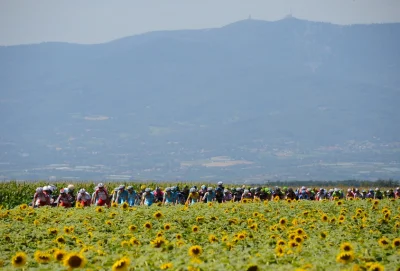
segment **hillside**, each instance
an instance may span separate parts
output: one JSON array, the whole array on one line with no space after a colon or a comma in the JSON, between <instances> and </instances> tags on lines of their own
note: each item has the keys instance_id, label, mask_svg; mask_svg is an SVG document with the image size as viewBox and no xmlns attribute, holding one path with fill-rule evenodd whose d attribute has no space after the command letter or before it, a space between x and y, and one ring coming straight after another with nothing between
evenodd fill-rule
<instances>
[{"instance_id":1,"label":"hillside","mask_svg":"<svg viewBox=\"0 0 400 271\"><path fill-rule=\"evenodd\" d=\"M251 180L282 179L399 178L400 116L397 111L400 99L400 24L384 24L343 26L289 18L275 22L245 20L214 29L153 32L121 39L102 44L88 45L53 43L0 47L0 175L10 178L46 178L50 176L88 178L217 179Z\"/></svg>"}]
</instances>

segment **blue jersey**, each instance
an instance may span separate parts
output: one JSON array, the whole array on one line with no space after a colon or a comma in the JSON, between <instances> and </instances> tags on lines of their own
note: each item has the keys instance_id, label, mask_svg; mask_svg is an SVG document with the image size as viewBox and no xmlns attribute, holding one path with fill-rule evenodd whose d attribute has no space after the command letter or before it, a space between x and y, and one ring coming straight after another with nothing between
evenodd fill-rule
<instances>
[{"instance_id":1,"label":"blue jersey","mask_svg":"<svg viewBox=\"0 0 400 271\"><path fill-rule=\"evenodd\" d=\"M129 193L128 191L128 199L127 201L130 206L132 206L136 203L135 202L137 196L136 191L132 191L132 193Z\"/></svg>"},{"instance_id":2,"label":"blue jersey","mask_svg":"<svg viewBox=\"0 0 400 271\"><path fill-rule=\"evenodd\" d=\"M165 193L164 194L165 203L174 203L176 199L175 198L174 194L172 192L168 193L167 192Z\"/></svg>"},{"instance_id":3,"label":"blue jersey","mask_svg":"<svg viewBox=\"0 0 400 271\"><path fill-rule=\"evenodd\" d=\"M215 195L216 194L212 191L208 191L205 195L205 202L210 202L214 199Z\"/></svg>"},{"instance_id":4,"label":"blue jersey","mask_svg":"<svg viewBox=\"0 0 400 271\"><path fill-rule=\"evenodd\" d=\"M124 191L118 191L117 198L118 196L118 202L116 203L121 204L127 201L128 199L128 191L126 190L122 190Z\"/></svg>"},{"instance_id":5,"label":"blue jersey","mask_svg":"<svg viewBox=\"0 0 400 271\"><path fill-rule=\"evenodd\" d=\"M144 205L151 206L153 203L155 198L153 194L151 193L146 194L148 195L143 195L144 199Z\"/></svg>"}]
</instances>

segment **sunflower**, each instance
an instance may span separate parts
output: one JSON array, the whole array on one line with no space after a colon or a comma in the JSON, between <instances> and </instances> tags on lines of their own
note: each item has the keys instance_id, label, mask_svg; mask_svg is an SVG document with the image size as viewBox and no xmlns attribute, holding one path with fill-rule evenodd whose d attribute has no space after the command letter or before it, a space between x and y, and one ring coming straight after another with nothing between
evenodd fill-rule
<instances>
[{"instance_id":1,"label":"sunflower","mask_svg":"<svg viewBox=\"0 0 400 271\"><path fill-rule=\"evenodd\" d=\"M377 263L373 263L373 265L372 263L368 269L368 271L384 271L384 266L380 265L382 264Z\"/></svg>"},{"instance_id":2,"label":"sunflower","mask_svg":"<svg viewBox=\"0 0 400 271\"><path fill-rule=\"evenodd\" d=\"M242 240L244 240L246 236L246 234L242 232L243 233L238 233L237 235L237 239Z\"/></svg>"},{"instance_id":3,"label":"sunflower","mask_svg":"<svg viewBox=\"0 0 400 271\"><path fill-rule=\"evenodd\" d=\"M345 242L340 245L340 250L344 252L348 252L353 251L353 247L352 244L349 243L349 242Z\"/></svg>"},{"instance_id":4,"label":"sunflower","mask_svg":"<svg viewBox=\"0 0 400 271\"><path fill-rule=\"evenodd\" d=\"M188 251L188 254L193 257L197 257L201 255L203 251L202 247L197 245L193 246L191 246Z\"/></svg>"},{"instance_id":5,"label":"sunflower","mask_svg":"<svg viewBox=\"0 0 400 271\"><path fill-rule=\"evenodd\" d=\"M110 218L114 218L117 214L115 212L111 212L109 216Z\"/></svg>"},{"instance_id":6,"label":"sunflower","mask_svg":"<svg viewBox=\"0 0 400 271\"><path fill-rule=\"evenodd\" d=\"M129 241L130 244L134 246L135 245L139 246L140 245L140 241L134 237L132 237Z\"/></svg>"},{"instance_id":7,"label":"sunflower","mask_svg":"<svg viewBox=\"0 0 400 271\"><path fill-rule=\"evenodd\" d=\"M354 255L352 251L348 252L342 252L337 255L336 260L337 262L342 263L346 263L350 262L354 260Z\"/></svg>"},{"instance_id":8,"label":"sunflower","mask_svg":"<svg viewBox=\"0 0 400 271\"><path fill-rule=\"evenodd\" d=\"M105 224L109 226L112 226L113 222L112 224L112 221L108 220L104 222L106 223Z\"/></svg>"},{"instance_id":9,"label":"sunflower","mask_svg":"<svg viewBox=\"0 0 400 271\"><path fill-rule=\"evenodd\" d=\"M217 237L213 234L210 234L208 237L209 242L212 243L218 242L218 241Z\"/></svg>"},{"instance_id":10,"label":"sunflower","mask_svg":"<svg viewBox=\"0 0 400 271\"><path fill-rule=\"evenodd\" d=\"M112 267L112 271L127 271L130 264L130 259L126 257L124 257L119 260L118 260L114 263Z\"/></svg>"},{"instance_id":11,"label":"sunflower","mask_svg":"<svg viewBox=\"0 0 400 271\"><path fill-rule=\"evenodd\" d=\"M68 254L63 250L56 250L53 255L54 259L57 261L63 261L65 257Z\"/></svg>"},{"instance_id":12,"label":"sunflower","mask_svg":"<svg viewBox=\"0 0 400 271\"><path fill-rule=\"evenodd\" d=\"M295 242L299 244L301 244L304 240L305 239L301 236L297 235L294 239Z\"/></svg>"},{"instance_id":13,"label":"sunflower","mask_svg":"<svg viewBox=\"0 0 400 271\"><path fill-rule=\"evenodd\" d=\"M297 247L300 245L295 241L292 240L288 242L288 247L292 248Z\"/></svg>"},{"instance_id":14,"label":"sunflower","mask_svg":"<svg viewBox=\"0 0 400 271\"><path fill-rule=\"evenodd\" d=\"M34 258L36 261L37 262L43 264L43 263L47 263L51 261L51 255L49 253L42 251L36 251L34 254Z\"/></svg>"},{"instance_id":15,"label":"sunflower","mask_svg":"<svg viewBox=\"0 0 400 271\"><path fill-rule=\"evenodd\" d=\"M208 207L212 207L213 205L213 203L212 202L208 202L207 205Z\"/></svg>"},{"instance_id":16,"label":"sunflower","mask_svg":"<svg viewBox=\"0 0 400 271\"><path fill-rule=\"evenodd\" d=\"M289 239L292 240L294 240L297 235L294 233L290 233L289 235Z\"/></svg>"},{"instance_id":17,"label":"sunflower","mask_svg":"<svg viewBox=\"0 0 400 271\"><path fill-rule=\"evenodd\" d=\"M116 202L112 202L111 207L118 207L118 204Z\"/></svg>"},{"instance_id":18,"label":"sunflower","mask_svg":"<svg viewBox=\"0 0 400 271\"><path fill-rule=\"evenodd\" d=\"M152 227L152 226L151 222L148 221L144 223L143 227L147 229L151 229Z\"/></svg>"},{"instance_id":19,"label":"sunflower","mask_svg":"<svg viewBox=\"0 0 400 271\"><path fill-rule=\"evenodd\" d=\"M321 232L319 235L319 236L321 239L325 239L327 236L328 235L327 232Z\"/></svg>"},{"instance_id":20,"label":"sunflower","mask_svg":"<svg viewBox=\"0 0 400 271\"><path fill-rule=\"evenodd\" d=\"M279 257L281 257L285 255L285 248L281 246L277 246L275 249L275 254Z\"/></svg>"},{"instance_id":21,"label":"sunflower","mask_svg":"<svg viewBox=\"0 0 400 271\"><path fill-rule=\"evenodd\" d=\"M400 247L400 238L395 238L392 242L393 249L394 248L396 248Z\"/></svg>"},{"instance_id":22,"label":"sunflower","mask_svg":"<svg viewBox=\"0 0 400 271\"><path fill-rule=\"evenodd\" d=\"M200 217L196 217L196 222L201 223L199 222L203 222L205 218L201 216Z\"/></svg>"},{"instance_id":23,"label":"sunflower","mask_svg":"<svg viewBox=\"0 0 400 271\"><path fill-rule=\"evenodd\" d=\"M390 243L388 239L385 237L383 237L378 240L379 245L383 248L387 248L388 247Z\"/></svg>"},{"instance_id":24,"label":"sunflower","mask_svg":"<svg viewBox=\"0 0 400 271\"><path fill-rule=\"evenodd\" d=\"M159 219L163 217L163 214L159 211L158 211L153 214L154 218Z\"/></svg>"},{"instance_id":25,"label":"sunflower","mask_svg":"<svg viewBox=\"0 0 400 271\"><path fill-rule=\"evenodd\" d=\"M84 246L80 251L81 254L89 251L90 249L90 247Z\"/></svg>"},{"instance_id":26,"label":"sunflower","mask_svg":"<svg viewBox=\"0 0 400 271\"><path fill-rule=\"evenodd\" d=\"M234 224L238 224L238 222L239 222L237 218L232 218L228 220L228 224L230 225Z\"/></svg>"},{"instance_id":27,"label":"sunflower","mask_svg":"<svg viewBox=\"0 0 400 271\"><path fill-rule=\"evenodd\" d=\"M338 219L340 221L344 221L345 219L346 218L342 215L340 215Z\"/></svg>"},{"instance_id":28,"label":"sunflower","mask_svg":"<svg viewBox=\"0 0 400 271\"><path fill-rule=\"evenodd\" d=\"M248 266L246 270L247 271L260 271L261 270L256 264L252 264Z\"/></svg>"},{"instance_id":29,"label":"sunflower","mask_svg":"<svg viewBox=\"0 0 400 271\"><path fill-rule=\"evenodd\" d=\"M252 223L254 224L249 225L249 228L256 231L258 228L258 227L257 223Z\"/></svg>"},{"instance_id":30,"label":"sunflower","mask_svg":"<svg viewBox=\"0 0 400 271\"><path fill-rule=\"evenodd\" d=\"M253 217L259 217L260 215L260 213L256 212L254 212L253 215Z\"/></svg>"},{"instance_id":31,"label":"sunflower","mask_svg":"<svg viewBox=\"0 0 400 271\"><path fill-rule=\"evenodd\" d=\"M165 263L160 266L160 269L163 270L172 269L173 265L171 262L167 262L169 263Z\"/></svg>"},{"instance_id":32,"label":"sunflower","mask_svg":"<svg viewBox=\"0 0 400 271\"><path fill-rule=\"evenodd\" d=\"M298 228L296 231L297 235L304 235L305 233L305 232L302 228Z\"/></svg>"},{"instance_id":33,"label":"sunflower","mask_svg":"<svg viewBox=\"0 0 400 271\"><path fill-rule=\"evenodd\" d=\"M96 209L96 213L97 211L99 213L104 212L103 208L101 207L96 207L95 211Z\"/></svg>"},{"instance_id":34,"label":"sunflower","mask_svg":"<svg viewBox=\"0 0 400 271\"><path fill-rule=\"evenodd\" d=\"M27 255L23 252L17 252L12 258L11 262L14 267L21 267L25 265L27 261Z\"/></svg>"},{"instance_id":35,"label":"sunflower","mask_svg":"<svg viewBox=\"0 0 400 271\"><path fill-rule=\"evenodd\" d=\"M328 216L325 214L324 213L321 217L321 220L324 222L328 221Z\"/></svg>"},{"instance_id":36,"label":"sunflower","mask_svg":"<svg viewBox=\"0 0 400 271\"><path fill-rule=\"evenodd\" d=\"M153 247L158 248L159 248L166 243L166 239L163 237L156 237L155 239L150 242L153 246Z\"/></svg>"},{"instance_id":37,"label":"sunflower","mask_svg":"<svg viewBox=\"0 0 400 271\"><path fill-rule=\"evenodd\" d=\"M165 230L170 230L171 228L171 224L167 223L166 224L165 223L163 227L164 229Z\"/></svg>"},{"instance_id":38,"label":"sunflower","mask_svg":"<svg viewBox=\"0 0 400 271\"><path fill-rule=\"evenodd\" d=\"M156 235L156 237L160 237L164 236L164 232L162 231L158 231Z\"/></svg>"},{"instance_id":39,"label":"sunflower","mask_svg":"<svg viewBox=\"0 0 400 271\"><path fill-rule=\"evenodd\" d=\"M343 201L341 200L340 200L336 202L336 205L339 206L343 205Z\"/></svg>"},{"instance_id":40,"label":"sunflower","mask_svg":"<svg viewBox=\"0 0 400 271\"><path fill-rule=\"evenodd\" d=\"M209 219L212 221L217 221L218 219L218 217L214 216L213 216Z\"/></svg>"},{"instance_id":41,"label":"sunflower","mask_svg":"<svg viewBox=\"0 0 400 271\"><path fill-rule=\"evenodd\" d=\"M28 205L27 204L23 204L19 206L20 210L24 210L28 208Z\"/></svg>"},{"instance_id":42,"label":"sunflower","mask_svg":"<svg viewBox=\"0 0 400 271\"><path fill-rule=\"evenodd\" d=\"M130 231L134 231L137 230L137 226L135 225L131 225L128 227Z\"/></svg>"},{"instance_id":43,"label":"sunflower","mask_svg":"<svg viewBox=\"0 0 400 271\"><path fill-rule=\"evenodd\" d=\"M178 240L182 239L182 234L176 234L175 238L176 236L176 240L177 238Z\"/></svg>"},{"instance_id":44,"label":"sunflower","mask_svg":"<svg viewBox=\"0 0 400 271\"><path fill-rule=\"evenodd\" d=\"M59 231L55 228L49 228L48 231L49 234L56 235L58 232Z\"/></svg>"},{"instance_id":45,"label":"sunflower","mask_svg":"<svg viewBox=\"0 0 400 271\"><path fill-rule=\"evenodd\" d=\"M84 267L86 263L86 259L83 255L76 253L71 253L66 255L64 261L63 260L64 266L65 266L71 269L78 268L82 268Z\"/></svg>"},{"instance_id":46,"label":"sunflower","mask_svg":"<svg viewBox=\"0 0 400 271\"><path fill-rule=\"evenodd\" d=\"M284 240L280 239L278 240L277 241L276 245L279 246L284 246L286 243Z\"/></svg>"},{"instance_id":47,"label":"sunflower","mask_svg":"<svg viewBox=\"0 0 400 271\"><path fill-rule=\"evenodd\" d=\"M125 240L121 242L121 247L126 248L130 246L130 242Z\"/></svg>"},{"instance_id":48,"label":"sunflower","mask_svg":"<svg viewBox=\"0 0 400 271\"><path fill-rule=\"evenodd\" d=\"M192 226L192 232L196 233L197 232L199 231L199 227L197 225L193 225L195 226Z\"/></svg>"},{"instance_id":49,"label":"sunflower","mask_svg":"<svg viewBox=\"0 0 400 271\"><path fill-rule=\"evenodd\" d=\"M178 240L177 242L176 240L176 246L179 247L184 245L186 243L182 240Z\"/></svg>"},{"instance_id":50,"label":"sunflower","mask_svg":"<svg viewBox=\"0 0 400 271\"><path fill-rule=\"evenodd\" d=\"M126 202L124 202L121 206L121 207L123 210L127 210L129 208L129 204Z\"/></svg>"},{"instance_id":51,"label":"sunflower","mask_svg":"<svg viewBox=\"0 0 400 271\"><path fill-rule=\"evenodd\" d=\"M56 238L56 242L59 244L65 244L66 242L65 238L63 236L59 236Z\"/></svg>"},{"instance_id":52,"label":"sunflower","mask_svg":"<svg viewBox=\"0 0 400 271\"><path fill-rule=\"evenodd\" d=\"M287 219L286 218L282 218L279 220L279 224L283 226L287 224Z\"/></svg>"},{"instance_id":53,"label":"sunflower","mask_svg":"<svg viewBox=\"0 0 400 271\"><path fill-rule=\"evenodd\" d=\"M69 227L67 226L65 226L64 229L64 233L69 234L71 233L71 231Z\"/></svg>"}]
</instances>

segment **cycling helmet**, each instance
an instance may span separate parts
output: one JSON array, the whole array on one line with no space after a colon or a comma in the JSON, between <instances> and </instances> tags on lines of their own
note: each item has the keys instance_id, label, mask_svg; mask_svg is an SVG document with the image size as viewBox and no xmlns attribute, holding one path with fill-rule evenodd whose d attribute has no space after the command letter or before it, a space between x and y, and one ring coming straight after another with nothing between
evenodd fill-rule
<instances>
[{"instance_id":1,"label":"cycling helmet","mask_svg":"<svg viewBox=\"0 0 400 271\"><path fill-rule=\"evenodd\" d=\"M100 183L96 186L99 188L103 188L104 186L104 184L102 183Z\"/></svg>"},{"instance_id":2,"label":"cycling helmet","mask_svg":"<svg viewBox=\"0 0 400 271\"><path fill-rule=\"evenodd\" d=\"M74 191L74 185L70 184L67 186L69 192L70 190L71 192Z\"/></svg>"},{"instance_id":3,"label":"cycling helmet","mask_svg":"<svg viewBox=\"0 0 400 271\"><path fill-rule=\"evenodd\" d=\"M190 188L190 193L195 193L196 191L196 189L194 188Z\"/></svg>"},{"instance_id":4,"label":"cycling helmet","mask_svg":"<svg viewBox=\"0 0 400 271\"><path fill-rule=\"evenodd\" d=\"M165 190L166 192L170 192L171 190L170 186L169 188L168 186Z\"/></svg>"},{"instance_id":5,"label":"cycling helmet","mask_svg":"<svg viewBox=\"0 0 400 271\"><path fill-rule=\"evenodd\" d=\"M133 186L129 186L128 185L127 190L133 190Z\"/></svg>"},{"instance_id":6,"label":"cycling helmet","mask_svg":"<svg viewBox=\"0 0 400 271\"><path fill-rule=\"evenodd\" d=\"M208 191L212 191L214 189L212 187L208 187L207 190Z\"/></svg>"},{"instance_id":7,"label":"cycling helmet","mask_svg":"<svg viewBox=\"0 0 400 271\"><path fill-rule=\"evenodd\" d=\"M150 192L152 190L150 188L146 188L145 191L146 192Z\"/></svg>"},{"instance_id":8,"label":"cycling helmet","mask_svg":"<svg viewBox=\"0 0 400 271\"><path fill-rule=\"evenodd\" d=\"M249 191L250 190L246 189L244 191L245 194L249 193Z\"/></svg>"},{"instance_id":9,"label":"cycling helmet","mask_svg":"<svg viewBox=\"0 0 400 271\"><path fill-rule=\"evenodd\" d=\"M86 190L82 188L82 189L79 190L79 193L85 193L86 191Z\"/></svg>"},{"instance_id":10,"label":"cycling helmet","mask_svg":"<svg viewBox=\"0 0 400 271\"><path fill-rule=\"evenodd\" d=\"M42 187L38 187L37 189L36 187L36 193L42 193L43 192L43 188Z\"/></svg>"},{"instance_id":11,"label":"cycling helmet","mask_svg":"<svg viewBox=\"0 0 400 271\"><path fill-rule=\"evenodd\" d=\"M224 183L220 181L219 183L218 181L218 186L222 186L223 184Z\"/></svg>"}]
</instances>

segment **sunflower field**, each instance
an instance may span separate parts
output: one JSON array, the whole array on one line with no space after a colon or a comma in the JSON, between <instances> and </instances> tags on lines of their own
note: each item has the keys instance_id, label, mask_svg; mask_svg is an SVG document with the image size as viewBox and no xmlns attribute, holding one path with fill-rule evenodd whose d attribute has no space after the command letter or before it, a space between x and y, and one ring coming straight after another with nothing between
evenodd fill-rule
<instances>
[{"instance_id":1,"label":"sunflower field","mask_svg":"<svg viewBox=\"0 0 400 271\"><path fill-rule=\"evenodd\" d=\"M25 204L9 209L0 209L0 268L4 270L70 270L75 269L94 270L251 270L400 270L400 200L370 200L302 201L293 200L232 202L220 204L212 202L189 205L163 206L158 205L130 207L124 204L108 208L95 206L71 208L53 207L32 208Z\"/></svg>"}]
</instances>

